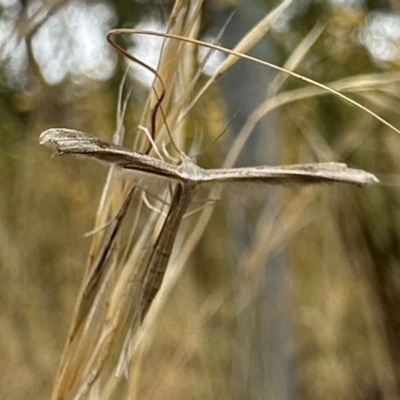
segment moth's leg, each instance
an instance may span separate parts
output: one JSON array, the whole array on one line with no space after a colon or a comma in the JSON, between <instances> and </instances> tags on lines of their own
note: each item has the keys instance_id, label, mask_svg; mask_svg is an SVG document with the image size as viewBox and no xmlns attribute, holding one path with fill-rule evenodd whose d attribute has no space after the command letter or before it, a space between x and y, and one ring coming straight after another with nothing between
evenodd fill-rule
<instances>
[{"instance_id":1,"label":"moth's leg","mask_svg":"<svg viewBox=\"0 0 400 400\"><path fill-rule=\"evenodd\" d=\"M94 235L100 232L108 227L115 221L116 217L117 216L113 216L109 221L102 225L84 233L83 237L86 238Z\"/></svg>"},{"instance_id":2,"label":"moth's leg","mask_svg":"<svg viewBox=\"0 0 400 400\"><path fill-rule=\"evenodd\" d=\"M91 230L84 233L83 236L85 238L92 236L106 229L107 228L119 218L119 212L116 212L118 213L114 216L113 216L106 222L102 225L98 226ZM127 195L130 196L130 195L131 194ZM132 192L133 188L131 191Z\"/></svg>"},{"instance_id":3,"label":"moth's leg","mask_svg":"<svg viewBox=\"0 0 400 400\"><path fill-rule=\"evenodd\" d=\"M94 235L104 230L112 224L115 220L117 216L115 216L110 218L110 220L105 223L104 224L84 233L83 237L86 238ZM167 214L161 210L151 204L148 199L146 194L146 190L139 186L136 187L141 190L142 190L142 199L147 207L153 211L154 211L166 217ZM153 194L147 194L163 204L167 206L169 205L169 202L162 198Z\"/></svg>"},{"instance_id":4,"label":"moth's leg","mask_svg":"<svg viewBox=\"0 0 400 400\"><path fill-rule=\"evenodd\" d=\"M170 155L166 148L166 144L165 141L164 141L161 146L162 146L162 150L166 158L171 161L175 164L178 164L180 160L177 159Z\"/></svg>"},{"instance_id":5,"label":"moth's leg","mask_svg":"<svg viewBox=\"0 0 400 400\"><path fill-rule=\"evenodd\" d=\"M146 192L143 191L141 197L147 208L165 217L167 216L167 213L156 207L151 204L147 197ZM160 200L161 201L166 205L168 204L165 202L166 201Z\"/></svg>"},{"instance_id":6,"label":"moth's leg","mask_svg":"<svg viewBox=\"0 0 400 400\"><path fill-rule=\"evenodd\" d=\"M154 194L150 193L146 190L138 186L138 188L142 190L142 199L146 206L151 210L165 217L166 217L167 214L163 211L151 204L147 196L151 197L156 200L163 204L163 205L167 207L171 206L170 201L166 200L163 198ZM170 197L172 198L173 192L171 185L168 185L168 190L167 188Z\"/></svg>"},{"instance_id":7,"label":"moth's leg","mask_svg":"<svg viewBox=\"0 0 400 400\"><path fill-rule=\"evenodd\" d=\"M207 199L203 200L197 200L197 202L201 202L205 203L203 205L192 210L184 215L183 218L184 219L188 218L207 208L208 207L213 206L220 200L218 199Z\"/></svg>"},{"instance_id":8,"label":"moth's leg","mask_svg":"<svg viewBox=\"0 0 400 400\"><path fill-rule=\"evenodd\" d=\"M138 128L143 131L146 135L153 149L159 158L163 161L165 161L158 149L148 129L145 127L141 125L139 125Z\"/></svg>"}]
</instances>

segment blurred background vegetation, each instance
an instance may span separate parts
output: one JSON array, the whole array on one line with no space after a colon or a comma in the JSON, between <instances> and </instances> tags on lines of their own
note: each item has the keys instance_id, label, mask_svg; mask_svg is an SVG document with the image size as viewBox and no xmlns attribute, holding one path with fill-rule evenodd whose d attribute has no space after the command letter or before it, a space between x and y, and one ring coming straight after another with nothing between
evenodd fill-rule
<instances>
[{"instance_id":1,"label":"blurred background vegetation","mask_svg":"<svg viewBox=\"0 0 400 400\"><path fill-rule=\"evenodd\" d=\"M225 398L262 399L400 399L400 247L399 136L369 115L330 95L318 96L301 91L305 84L289 78L279 90L301 98L287 103L257 123L237 165L250 165L339 160L377 174L384 185L364 189L341 186L285 189L251 188L225 190L203 237L190 258L184 274L171 297L150 350L145 354L139 388L140 398L156 399ZM103 167L71 158L50 159L48 152L38 146L38 134L50 127L74 128L109 139L115 130L118 88L127 64L104 40L108 30L115 27L141 27L163 31L173 1L71 1L0 0L0 194L0 369L0 397L4 399L48 398L70 323L90 244L82 235L91 230L106 172ZM252 53L281 66L297 56L296 71L324 83L341 82L341 89L400 128L400 0L295 0ZM263 66L240 62L212 89L194 121L206 147L229 124L229 132L200 159L201 166L218 167L237 135L256 108L274 91L280 77ZM202 39L212 41L235 10L220 42L230 48L279 2L266 0L238 1L205 1L201 30ZM126 118L127 132L137 126L152 77L133 65L127 81L132 92ZM122 37L123 45L148 63L157 62L158 39Z\"/></svg>"}]
</instances>

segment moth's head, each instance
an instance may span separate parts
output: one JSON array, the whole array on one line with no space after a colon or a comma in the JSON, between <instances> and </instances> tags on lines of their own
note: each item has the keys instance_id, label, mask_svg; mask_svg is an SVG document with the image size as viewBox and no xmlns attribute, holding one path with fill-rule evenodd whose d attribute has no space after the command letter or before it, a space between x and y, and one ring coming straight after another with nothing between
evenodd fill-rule
<instances>
[{"instance_id":1,"label":"moth's head","mask_svg":"<svg viewBox=\"0 0 400 400\"><path fill-rule=\"evenodd\" d=\"M194 181L203 176L203 172L202 168L197 165L194 158L192 158L186 155L182 155L182 161L181 163L178 167L180 174L183 178Z\"/></svg>"}]
</instances>

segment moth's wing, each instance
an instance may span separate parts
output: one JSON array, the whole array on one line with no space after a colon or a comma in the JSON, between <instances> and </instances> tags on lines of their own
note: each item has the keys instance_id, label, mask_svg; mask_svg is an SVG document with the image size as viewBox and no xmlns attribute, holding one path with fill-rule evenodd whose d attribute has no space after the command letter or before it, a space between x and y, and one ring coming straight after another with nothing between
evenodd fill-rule
<instances>
[{"instance_id":1,"label":"moth's wing","mask_svg":"<svg viewBox=\"0 0 400 400\"><path fill-rule=\"evenodd\" d=\"M179 179L177 172L177 167L146 155L126 149L122 147L88 134L74 130L61 128L54 128L43 132L40 136L40 144L55 150L57 155L68 154L80 155L92 158L98 161L119 166L124 169L128 169L149 173L174 179Z\"/></svg>"},{"instance_id":2,"label":"moth's wing","mask_svg":"<svg viewBox=\"0 0 400 400\"><path fill-rule=\"evenodd\" d=\"M243 168L204 170L205 172L202 178L202 182L227 182L231 181L238 182L263 182L269 184L279 184L294 183L301 184L338 182L349 183L359 185L376 184L380 181L372 174L362 170L350 168L345 164L341 163L329 162L327 163L319 163L303 164L283 166L262 166Z\"/></svg>"}]
</instances>

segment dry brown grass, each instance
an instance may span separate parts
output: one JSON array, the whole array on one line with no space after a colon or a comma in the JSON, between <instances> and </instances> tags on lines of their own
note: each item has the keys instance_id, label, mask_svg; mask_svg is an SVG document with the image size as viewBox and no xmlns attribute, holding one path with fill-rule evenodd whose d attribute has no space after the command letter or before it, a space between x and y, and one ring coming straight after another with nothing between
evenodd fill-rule
<instances>
[{"instance_id":1,"label":"dry brown grass","mask_svg":"<svg viewBox=\"0 0 400 400\"><path fill-rule=\"evenodd\" d=\"M396 184L398 136L364 110L348 107L336 111L346 120L333 139L320 134L331 123L319 120L320 97L328 92L309 83L290 88L285 74L279 74L266 92L268 97L249 117L226 155L213 144L214 166L233 166L263 116L279 108L279 132L272 132L283 135L282 163L339 160L379 173L385 186L365 189L335 186L278 189L254 188L224 189L216 185L198 196L219 199L217 203L182 221L164 282L142 325L138 323L140 279L165 217L145 207L139 190L130 191L136 182L103 167L75 159L49 159L36 143L38 132L58 123L46 106L50 98L60 98L67 89L61 85L43 99L42 110L32 122L32 135L13 146L13 159L0 160L0 169L14 176L12 180L0 175L8 192L1 198L2 276L2 338L1 357L9 363L3 367L1 396L8 399L18 384L21 398L27 398L36 384L37 394L48 391L49 377L56 370L57 358L64 348L53 390L53 398L124 398L159 399L239 397L244 393L250 398L281 398L288 392L284 357L294 372L297 392L301 398L367 398L372 391L385 399L397 399L398 367L392 353L394 340L388 320L390 304L385 304L378 267L389 269L395 282L398 196ZM158 95L165 89L164 114L158 113L154 135L159 146L169 140L167 125L177 146L189 154L209 145L212 133L226 126L223 101L219 98L217 79L239 61L239 57L228 56L220 70L207 82L202 76L194 83L199 68L194 45L166 39L158 70L164 85L157 79L141 114L130 115L134 100L129 100L126 116L119 105L117 124L121 139L124 124L128 142L135 138L135 149L147 149L145 135L129 131L139 121L148 128ZM326 86L350 96L398 127L398 72L376 72L332 81ZM105 136L112 131L113 102L107 88L100 85L93 93L94 111L80 112L80 104L66 104L63 114L71 117L68 126ZM177 1L170 20L169 33L196 40L200 29L201 6L191 8L186 1ZM287 70L301 69L310 51L325 32L325 25L318 24L298 45L284 66ZM234 50L246 52L268 32L268 28L284 9L283 5L264 19L258 29L251 31ZM151 198L151 202L168 212L169 184L155 179L149 191L166 202ZM81 233L112 222L89 239L82 239ZM220 119L203 119L205 109ZM274 383L268 392L262 383L269 380ZM204 139L198 133L198 126L203 126ZM288 337L277 337L278 332L286 332ZM84 274L82 266L89 251ZM94 281L92 270L100 271ZM281 256L285 264L275 264ZM396 282L389 288L396 293Z\"/></svg>"}]
</instances>

